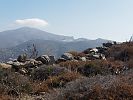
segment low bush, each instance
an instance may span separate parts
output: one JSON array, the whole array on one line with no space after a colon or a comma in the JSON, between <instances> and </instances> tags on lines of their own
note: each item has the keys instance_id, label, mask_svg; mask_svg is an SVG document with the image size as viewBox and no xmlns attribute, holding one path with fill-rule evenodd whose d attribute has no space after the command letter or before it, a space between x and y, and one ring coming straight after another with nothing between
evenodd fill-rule
<instances>
[{"instance_id":1,"label":"low bush","mask_svg":"<svg viewBox=\"0 0 133 100\"><path fill-rule=\"evenodd\" d=\"M65 84L78 78L81 76L79 73L73 72L69 72L62 74L62 75L50 77L50 78L46 80L46 84L50 87L53 88L54 87L58 88L56 87L63 87Z\"/></svg>"},{"instance_id":2,"label":"low bush","mask_svg":"<svg viewBox=\"0 0 133 100\"><path fill-rule=\"evenodd\" d=\"M61 62L59 65L62 67L64 67L72 71L77 71L78 67L79 67L83 66L87 63L83 61L68 61L64 62Z\"/></svg>"},{"instance_id":3,"label":"low bush","mask_svg":"<svg viewBox=\"0 0 133 100\"><path fill-rule=\"evenodd\" d=\"M61 74L67 71L65 68L56 66L47 66L43 65L45 66L40 66L40 67L33 70L31 76L32 79L34 80L38 80L42 81L45 80L50 76L56 76Z\"/></svg>"}]
</instances>

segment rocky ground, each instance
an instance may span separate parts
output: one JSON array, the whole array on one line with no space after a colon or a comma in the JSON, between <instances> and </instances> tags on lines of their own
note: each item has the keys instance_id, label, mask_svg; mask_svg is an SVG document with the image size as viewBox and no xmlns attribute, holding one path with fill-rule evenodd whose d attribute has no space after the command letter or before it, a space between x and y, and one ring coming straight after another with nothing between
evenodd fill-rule
<instances>
[{"instance_id":1,"label":"rocky ground","mask_svg":"<svg viewBox=\"0 0 133 100\"><path fill-rule=\"evenodd\" d=\"M132 100L133 98L133 43L123 43L119 44L115 43L103 43L103 47L89 48L81 52L71 51L63 54L60 58L56 59L50 55L44 55L37 57L33 51L33 56L29 57L25 54L20 55L17 59L12 59L11 61L0 63L0 100Z\"/></svg>"}]
</instances>

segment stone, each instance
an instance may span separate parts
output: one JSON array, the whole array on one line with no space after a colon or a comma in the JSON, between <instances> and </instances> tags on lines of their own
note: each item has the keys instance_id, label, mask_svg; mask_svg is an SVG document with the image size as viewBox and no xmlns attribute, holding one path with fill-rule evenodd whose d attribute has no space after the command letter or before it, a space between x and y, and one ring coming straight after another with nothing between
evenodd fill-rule
<instances>
[{"instance_id":1,"label":"stone","mask_svg":"<svg viewBox=\"0 0 133 100\"><path fill-rule=\"evenodd\" d=\"M20 70L19 68L19 73L24 75L28 73L28 71L26 69L22 68Z\"/></svg>"},{"instance_id":2,"label":"stone","mask_svg":"<svg viewBox=\"0 0 133 100\"><path fill-rule=\"evenodd\" d=\"M73 60L74 58L72 54L68 53L65 53L60 57L65 59L68 60Z\"/></svg>"},{"instance_id":3,"label":"stone","mask_svg":"<svg viewBox=\"0 0 133 100\"><path fill-rule=\"evenodd\" d=\"M55 64L55 57L51 55L49 55L50 61L49 63L51 64Z\"/></svg>"},{"instance_id":4,"label":"stone","mask_svg":"<svg viewBox=\"0 0 133 100\"><path fill-rule=\"evenodd\" d=\"M67 60L63 58L59 58L56 62L57 63L59 63L67 61Z\"/></svg>"},{"instance_id":5,"label":"stone","mask_svg":"<svg viewBox=\"0 0 133 100\"><path fill-rule=\"evenodd\" d=\"M50 59L48 55L43 55L41 56L37 58L36 57L36 61L40 61L44 64L48 65L50 63Z\"/></svg>"},{"instance_id":6,"label":"stone","mask_svg":"<svg viewBox=\"0 0 133 100\"><path fill-rule=\"evenodd\" d=\"M21 62L25 62L27 58L27 55L25 54L21 54L23 55L19 55L17 59L17 61Z\"/></svg>"},{"instance_id":7,"label":"stone","mask_svg":"<svg viewBox=\"0 0 133 100\"><path fill-rule=\"evenodd\" d=\"M86 61L86 57L81 57L80 60L82 61Z\"/></svg>"},{"instance_id":8,"label":"stone","mask_svg":"<svg viewBox=\"0 0 133 100\"><path fill-rule=\"evenodd\" d=\"M89 51L92 52L97 53L98 51L98 49L94 48Z\"/></svg>"}]
</instances>

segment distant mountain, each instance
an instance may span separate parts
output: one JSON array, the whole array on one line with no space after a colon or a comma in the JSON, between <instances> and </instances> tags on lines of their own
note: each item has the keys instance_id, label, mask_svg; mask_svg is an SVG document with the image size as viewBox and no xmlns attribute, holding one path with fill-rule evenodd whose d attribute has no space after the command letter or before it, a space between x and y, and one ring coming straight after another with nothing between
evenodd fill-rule
<instances>
[{"instance_id":1,"label":"distant mountain","mask_svg":"<svg viewBox=\"0 0 133 100\"><path fill-rule=\"evenodd\" d=\"M16 46L22 43L30 40L34 40L38 39L47 40L64 41L72 41L75 39L72 37L68 36L58 35L51 33L43 31L38 29L26 27L23 27L18 29L12 30L11 30L0 32L0 48L7 48L11 47Z\"/></svg>"},{"instance_id":2,"label":"distant mountain","mask_svg":"<svg viewBox=\"0 0 133 100\"><path fill-rule=\"evenodd\" d=\"M48 40L36 39L38 40L31 40L23 43L14 47L5 49L0 49L0 60L2 61L9 60L9 58L17 58L17 56L21 54L26 53L30 55L31 55L32 47L33 49L33 43L36 47L38 52L38 55L46 54L55 55L53 56L58 57L65 52L70 51L82 51L88 48L100 46L103 45L101 44L109 41L107 40L102 39L90 40L82 39L77 41L77 39L73 41L69 42L62 41Z\"/></svg>"},{"instance_id":3,"label":"distant mountain","mask_svg":"<svg viewBox=\"0 0 133 100\"><path fill-rule=\"evenodd\" d=\"M45 54L49 54L54 55L57 57L59 57L62 53L73 50L78 51L82 51L88 48L92 47L101 46L103 42L104 43L109 41L107 40L101 39L99 38L95 40L90 40L83 38L75 39L72 37L68 36L58 35L51 33L43 31L38 29L26 27L22 27L24 28L14 29L16 30L11 30L0 32L0 61L9 60L9 58L15 58L19 55L25 53L29 54L30 56L32 49L32 48L33 43L36 47L39 55Z\"/></svg>"}]
</instances>

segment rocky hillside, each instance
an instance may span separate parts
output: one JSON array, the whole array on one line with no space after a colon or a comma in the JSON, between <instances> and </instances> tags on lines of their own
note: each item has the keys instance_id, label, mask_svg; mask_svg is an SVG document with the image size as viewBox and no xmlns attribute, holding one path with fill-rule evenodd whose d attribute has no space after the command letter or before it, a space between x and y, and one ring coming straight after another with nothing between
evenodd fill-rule
<instances>
[{"instance_id":1,"label":"rocky hillside","mask_svg":"<svg viewBox=\"0 0 133 100\"><path fill-rule=\"evenodd\" d=\"M36 51L32 54L31 58L26 58L29 57L25 54L19 55L16 60L11 60L4 63L0 63L0 99L3 100L15 99L18 100L56 100L101 100L133 100L133 78L132 80L133 74L133 51L133 42L127 43L123 43L119 44L115 43L104 43L103 46L98 47L94 48L89 48L81 52L74 51L70 51L63 54L57 59L51 55L46 55L36 56Z\"/></svg>"},{"instance_id":2,"label":"rocky hillside","mask_svg":"<svg viewBox=\"0 0 133 100\"><path fill-rule=\"evenodd\" d=\"M108 42L108 40L100 39L101 38L94 40L90 40L83 38L75 39L72 37L68 36L58 35L51 33L43 31L38 29L26 27L22 27L22 28L0 32L0 61L8 61L10 57L11 58L14 59L20 54L26 53L28 54L32 53L31 52L34 44L36 47L38 52L38 56L41 55L46 54L50 54L56 56L54 57L59 57L62 53L73 50L77 51L81 51L80 52L89 47L91 48L92 47L101 46L103 42Z\"/></svg>"},{"instance_id":3,"label":"rocky hillside","mask_svg":"<svg viewBox=\"0 0 133 100\"><path fill-rule=\"evenodd\" d=\"M19 55L25 53L29 54L30 56L31 54L31 52L33 48L33 44L35 45L38 52L38 56L45 54L49 54L53 55L57 58L63 54L63 53L68 51L72 51L72 50L80 52L88 48L88 47L92 48L97 46L101 46L102 44L103 43L109 41L107 40L102 39L90 40L86 40L82 39L82 40L77 39L73 41L69 42L63 41L47 40L38 39L36 40L30 40L14 47L4 49L0 49L0 61L6 61L10 59L8 58L12 58L14 59Z\"/></svg>"}]
</instances>

